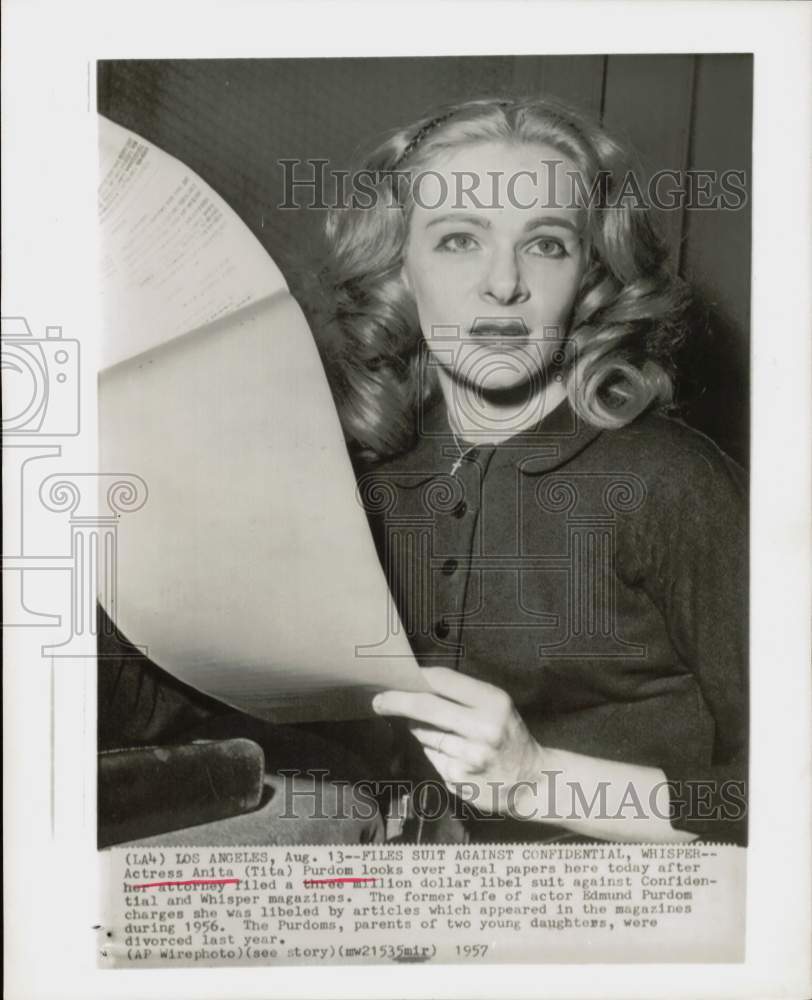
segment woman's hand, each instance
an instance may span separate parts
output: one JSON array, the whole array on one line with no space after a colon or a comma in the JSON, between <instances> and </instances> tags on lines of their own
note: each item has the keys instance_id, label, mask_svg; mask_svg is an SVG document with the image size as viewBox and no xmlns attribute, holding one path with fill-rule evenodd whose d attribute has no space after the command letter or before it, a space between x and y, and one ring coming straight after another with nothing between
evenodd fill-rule
<instances>
[{"instance_id":1,"label":"woman's hand","mask_svg":"<svg viewBox=\"0 0 812 1000\"><path fill-rule=\"evenodd\" d=\"M526 820L553 822L580 835L619 842L680 843L693 841L696 836L671 827L669 804L665 775L659 768L602 759L539 745L531 735L508 695L496 686L445 668L424 668L424 673L434 692L426 693L386 691L375 697L372 708L380 715L400 715L412 720L410 728L450 790L484 812L503 813ZM548 777L561 777L556 795L551 795Z\"/></svg>"},{"instance_id":2,"label":"woman's hand","mask_svg":"<svg viewBox=\"0 0 812 1000\"><path fill-rule=\"evenodd\" d=\"M411 731L422 745L425 753L450 790L484 812L514 812L515 787L521 782L538 782L543 769L541 748L531 735L508 695L498 687L447 668L424 668L423 673L433 690L430 694L390 690L377 695L373 701L373 709L380 715L402 716L412 720Z\"/></svg>"}]
</instances>

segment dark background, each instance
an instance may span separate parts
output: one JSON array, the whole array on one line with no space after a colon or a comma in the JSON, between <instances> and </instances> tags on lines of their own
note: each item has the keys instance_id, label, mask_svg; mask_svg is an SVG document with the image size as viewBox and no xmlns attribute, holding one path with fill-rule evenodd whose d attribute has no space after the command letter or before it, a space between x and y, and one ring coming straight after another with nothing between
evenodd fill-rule
<instances>
[{"instance_id":1,"label":"dark background","mask_svg":"<svg viewBox=\"0 0 812 1000\"><path fill-rule=\"evenodd\" d=\"M408 123L436 104L478 96L548 93L580 106L632 142L646 170L745 170L749 189L751 173L752 107L752 59L751 55L695 55L528 56L335 59L103 61L98 64L98 111L181 159L223 196L268 250L301 300L304 274L320 256L323 212L279 210L284 194L279 159L329 159L328 169L346 169L355 164L356 154L391 129ZM659 213L674 269L694 286L700 306L682 364L680 395L685 419L711 436L740 463L748 464L749 427L750 204L739 210L676 210Z\"/></svg>"}]
</instances>

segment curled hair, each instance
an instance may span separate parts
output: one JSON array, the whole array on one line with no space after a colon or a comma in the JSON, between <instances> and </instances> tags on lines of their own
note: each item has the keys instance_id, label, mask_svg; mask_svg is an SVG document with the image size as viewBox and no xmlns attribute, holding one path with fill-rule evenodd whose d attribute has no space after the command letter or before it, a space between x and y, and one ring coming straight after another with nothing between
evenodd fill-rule
<instances>
[{"instance_id":1,"label":"curled hair","mask_svg":"<svg viewBox=\"0 0 812 1000\"><path fill-rule=\"evenodd\" d=\"M546 98L520 100L482 99L444 107L386 138L366 159L362 173L368 180L366 191L351 204L330 210L327 220L328 262L321 275L329 298L329 322L337 335L328 365L346 436L367 458L382 459L408 450L414 442L416 408L437 389L425 360L415 302L399 277L412 207L411 188L403 182L440 155L467 144L489 142L548 144L572 161L589 195L586 200L588 260L573 306L567 340L566 388L573 410L588 423L605 429L623 426L653 405L667 406L672 396L673 355L684 336L687 295L681 283L667 272L665 248L652 227L648 211L617 196L626 177L633 173L631 157L619 142L575 109Z\"/></svg>"}]
</instances>

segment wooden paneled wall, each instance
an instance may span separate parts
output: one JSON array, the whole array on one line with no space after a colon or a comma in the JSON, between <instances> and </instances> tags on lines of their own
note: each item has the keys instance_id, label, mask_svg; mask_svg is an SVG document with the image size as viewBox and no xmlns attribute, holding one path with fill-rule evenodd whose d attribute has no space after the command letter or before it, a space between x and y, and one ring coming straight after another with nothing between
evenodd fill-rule
<instances>
[{"instance_id":1,"label":"wooden paneled wall","mask_svg":"<svg viewBox=\"0 0 812 1000\"><path fill-rule=\"evenodd\" d=\"M475 96L546 92L583 107L633 143L645 170L669 169L744 170L749 182L751 167L752 59L747 55L644 55L293 60L133 61L99 63L98 110L185 161L223 195L268 249L296 289L299 275L319 251L323 213L279 210L283 197L280 158L326 158L335 170L352 166L355 152L395 126L407 123L433 105ZM749 308L750 287L750 204L736 211L674 209L658 213L674 269L693 283L705 307L712 337L701 319L685 360L685 418L715 438L734 458L746 464L748 448Z\"/></svg>"}]
</instances>

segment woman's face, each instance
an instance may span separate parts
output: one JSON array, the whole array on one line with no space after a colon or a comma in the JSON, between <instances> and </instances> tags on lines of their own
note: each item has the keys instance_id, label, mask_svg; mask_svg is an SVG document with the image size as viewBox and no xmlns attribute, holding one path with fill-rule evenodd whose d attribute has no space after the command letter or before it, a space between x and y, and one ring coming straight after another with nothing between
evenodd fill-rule
<instances>
[{"instance_id":1,"label":"woman's face","mask_svg":"<svg viewBox=\"0 0 812 1000\"><path fill-rule=\"evenodd\" d=\"M536 381L543 384L549 364L567 333L570 314L585 266L586 250L582 241L580 210L570 204L568 171L576 171L575 164L548 145L490 142L461 147L427 166L420 180L407 236L402 277L415 298L422 332L434 361L454 379L483 390L508 390Z\"/></svg>"}]
</instances>

